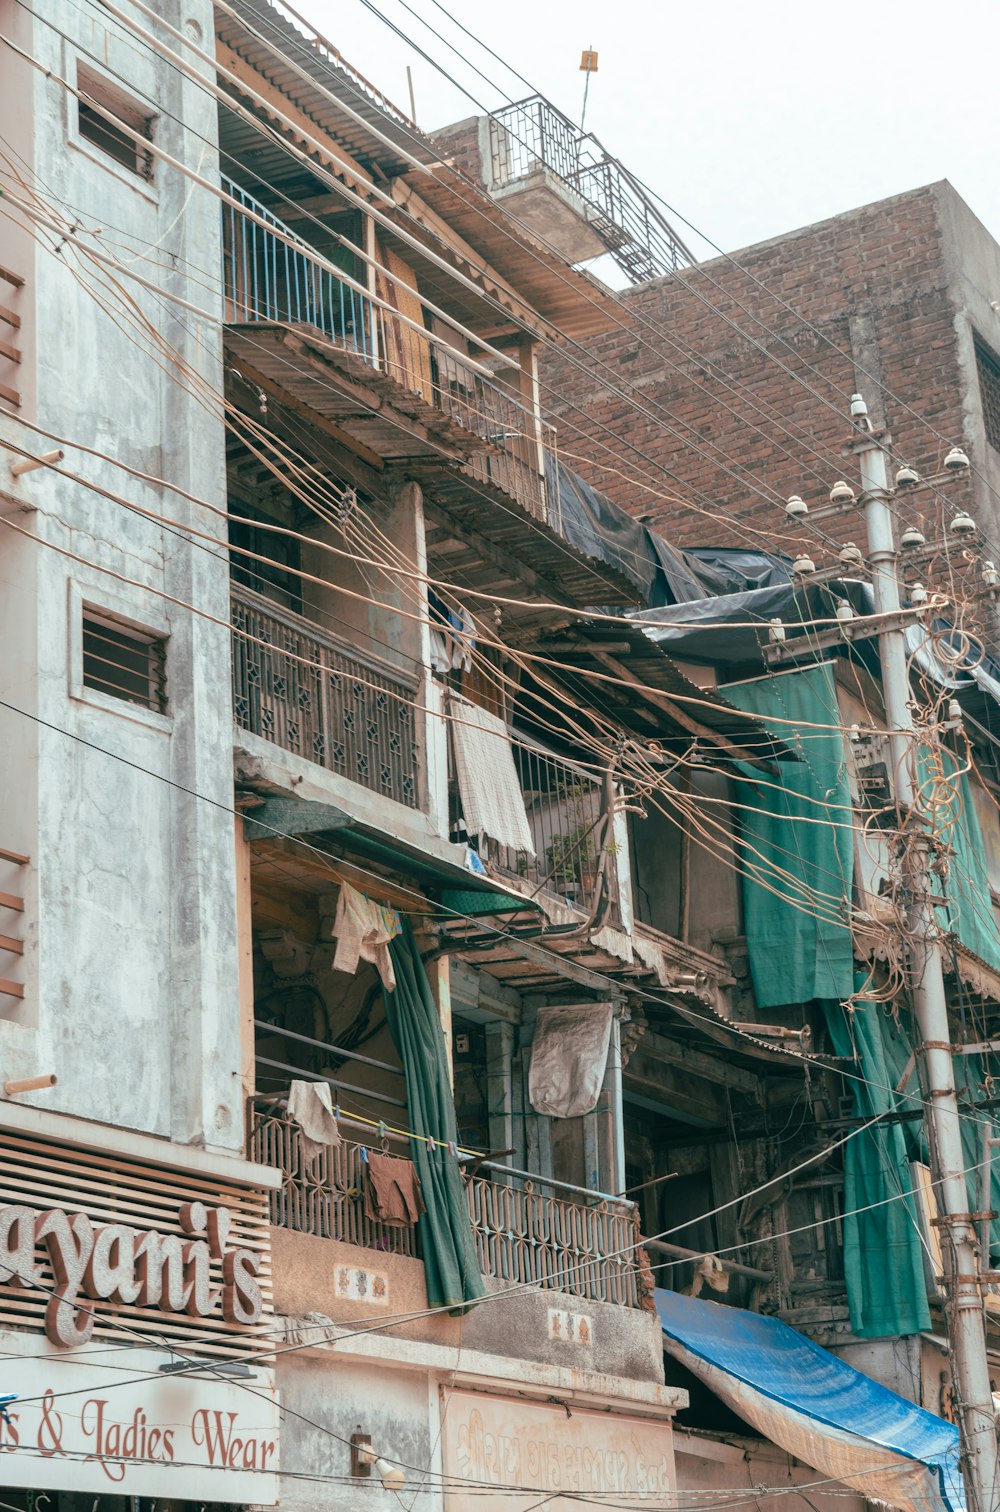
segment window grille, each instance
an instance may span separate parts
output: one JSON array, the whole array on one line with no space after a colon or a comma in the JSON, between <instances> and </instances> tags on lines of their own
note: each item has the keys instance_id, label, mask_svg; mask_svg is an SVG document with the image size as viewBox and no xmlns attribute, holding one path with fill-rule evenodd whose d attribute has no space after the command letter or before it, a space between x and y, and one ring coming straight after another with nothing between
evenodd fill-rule
<instances>
[{"instance_id":1,"label":"window grille","mask_svg":"<svg viewBox=\"0 0 1000 1512\"><path fill-rule=\"evenodd\" d=\"M977 367L986 437L992 447L1000 452L1000 360L977 339L975 346Z\"/></svg>"},{"instance_id":2,"label":"window grille","mask_svg":"<svg viewBox=\"0 0 1000 1512\"><path fill-rule=\"evenodd\" d=\"M166 713L165 637L142 631L86 610L83 614L83 683L85 687L159 713Z\"/></svg>"},{"instance_id":3,"label":"window grille","mask_svg":"<svg viewBox=\"0 0 1000 1512\"><path fill-rule=\"evenodd\" d=\"M96 73L80 65L78 69L78 87L84 97L78 100L78 128L80 137L97 148L127 170L147 182L152 178L153 155L141 146L129 132L136 132L150 140L152 136L153 117L138 104L111 86ZM100 111L105 111L116 117L117 121L111 121Z\"/></svg>"}]
</instances>

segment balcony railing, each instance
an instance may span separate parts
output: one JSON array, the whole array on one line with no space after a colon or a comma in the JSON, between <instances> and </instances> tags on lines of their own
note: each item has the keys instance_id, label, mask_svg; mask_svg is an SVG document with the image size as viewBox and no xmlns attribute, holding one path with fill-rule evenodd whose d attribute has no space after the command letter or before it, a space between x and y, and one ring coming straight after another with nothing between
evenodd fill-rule
<instances>
[{"instance_id":1,"label":"balcony railing","mask_svg":"<svg viewBox=\"0 0 1000 1512\"><path fill-rule=\"evenodd\" d=\"M529 1284L587 1299L635 1308L640 1305L639 1276L634 1247L638 1238L631 1205L567 1200L535 1191L529 1181L517 1186L477 1175L466 1182L466 1194L482 1274L513 1284ZM350 1142L320 1154L310 1166L302 1158L299 1129L279 1104L253 1112L250 1157L282 1170L282 1186L270 1194L270 1215L272 1224L374 1250L419 1257L419 1234L417 1228L386 1226L365 1216L361 1147Z\"/></svg>"},{"instance_id":2,"label":"balcony railing","mask_svg":"<svg viewBox=\"0 0 1000 1512\"><path fill-rule=\"evenodd\" d=\"M643 187L592 135L584 133L543 97L534 97L502 108L490 119L492 188L505 188L545 166L581 198L586 208L586 219L633 283L667 275L695 259Z\"/></svg>"},{"instance_id":3,"label":"balcony railing","mask_svg":"<svg viewBox=\"0 0 1000 1512\"><path fill-rule=\"evenodd\" d=\"M233 690L235 723L244 729L375 792L413 808L419 805L419 750L414 709L416 686L397 672L357 652L295 614L278 608L264 597L235 584L231 586L231 614L233 629Z\"/></svg>"},{"instance_id":4,"label":"balcony railing","mask_svg":"<svg viewBox=\"0 0 1000 1512\"><path fill-rule=\"evenodd\" d=\"M534 856L487 839L484 860L495 870L566 899L577 906L589 910L594 900L602 840L603 818L602 782L592 772L521 740L512 739L512 748L533 841ZM452 835L460 834L463 821L457 781L450 782Z\"/></svg>"},{"instance_id":5,"label":"balcony railing","mask_svg":"<svg viewBox=\"0 0 1000 1512\"><path fill-rule=\"evenodd\" d=\"M501 487L535 518L545 518L545 483L540 469L540 418L503 387L485 377L458 350L438 344L318 263L320 254L238 184L223 177L223 189L249 213L223 204L223 276L226 323L235 325L259 323L313 327L333 347L384 373L447 415L449 421L484 442L484 451L465 466L470 475ZM413 295L380 270L376 284L381 300L405 308L415 305ZM552 426L545 425L547 447L553 446ZM424 313L416 306L415 319Z\"/></svg>"}]
</instances>

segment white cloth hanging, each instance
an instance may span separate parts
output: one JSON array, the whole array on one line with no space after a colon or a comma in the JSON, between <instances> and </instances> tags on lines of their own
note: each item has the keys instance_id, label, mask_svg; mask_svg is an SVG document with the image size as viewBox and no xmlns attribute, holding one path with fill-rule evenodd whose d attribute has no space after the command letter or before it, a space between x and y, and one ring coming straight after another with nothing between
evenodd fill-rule
<instances>
[{"instance_id":1,"label":"white cloth hanging","mask_svg":"<svg viewBox=\"0 0 1000 1512\"><path fill-rule=\"evenodd\" d=\"M498 844L534 856L534 845L507 727L499 717L454 693L448 701L457 777L467 834L471 837L485 835Z\"/></svg>"}]
</instances>

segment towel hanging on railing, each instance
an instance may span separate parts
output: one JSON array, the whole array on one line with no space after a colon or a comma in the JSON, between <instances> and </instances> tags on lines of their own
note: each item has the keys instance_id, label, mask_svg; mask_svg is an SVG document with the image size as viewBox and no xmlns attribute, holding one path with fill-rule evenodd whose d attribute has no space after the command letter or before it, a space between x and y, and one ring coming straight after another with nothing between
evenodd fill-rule
<instances>
[{"instance_id":1,"label":"towel hanging on railing","mask_svg":"<svg viewBox=\"0 0 1000 1512\"><path fill-rule=\"evenodd\" d=\"M288 1115L299 1125L301 1150L305 1164L309 1167L324 1150L339 1147L341 1143L339 1128L332 1106L330 1086L324 1081L292 1080L288 1100Z\"/></svg>"},{"instance_id":2,"label":"towel hanging on railing","mask_svg":"<svg viewBox=\"0 0 1000 1512\"><path fill-rule=\"evenodd\" d=\"M524 797L514 760L509 732L502 718L453 693L448 701L457 776L467 836L485 835L500 845L531 855L535 854L534 842L528 821Z\"/></svg>"}]
</instances>

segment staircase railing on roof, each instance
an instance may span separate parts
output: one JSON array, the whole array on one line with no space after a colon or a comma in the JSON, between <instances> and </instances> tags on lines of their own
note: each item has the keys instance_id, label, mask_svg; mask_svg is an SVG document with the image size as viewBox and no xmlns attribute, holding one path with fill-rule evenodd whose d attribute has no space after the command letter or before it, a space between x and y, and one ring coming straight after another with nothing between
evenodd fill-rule
<instances>
[{"instance_id":1,"label":"staircase railing on roof","mask_svg":"<svg viewBox=\"0 0 1000 1512\"><path fill-rule=\"evenodd\" d=\"M537 95L498 110L490 118L491 162L491 189L505 188L545 167L581 199L588 223L618 264L634 283L666 275L696 259L634 176L589 133L584 133L548 101Z\"/></svg>"}]
</instances>

